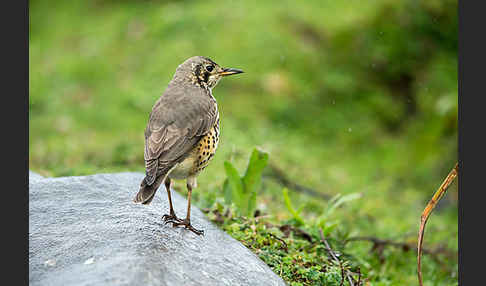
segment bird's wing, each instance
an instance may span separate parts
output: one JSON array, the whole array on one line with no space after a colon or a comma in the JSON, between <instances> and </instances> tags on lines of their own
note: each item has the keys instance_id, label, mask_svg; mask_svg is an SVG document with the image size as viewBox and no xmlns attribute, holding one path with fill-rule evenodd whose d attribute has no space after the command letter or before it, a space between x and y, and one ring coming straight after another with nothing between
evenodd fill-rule
<instances>
[{"instance_id":1,"label":"bird's wing","mask_svg":"<svg viewBox=\"0 0 486 286\"><path fill-rule=\"evenodd\" d=\"M200 88L190 86L176 88L169 85L163 96L155 104L150 115L149 121L145 131L145 148L144 155L146 171L146 176L145 180L148 185L152 184L158 175L168 172L174 165L182 161L195 146L203 135L207 134L216 123L218 119L218 112L216 103L213 97L204 90Z\"/></svg>"}]
</instances>

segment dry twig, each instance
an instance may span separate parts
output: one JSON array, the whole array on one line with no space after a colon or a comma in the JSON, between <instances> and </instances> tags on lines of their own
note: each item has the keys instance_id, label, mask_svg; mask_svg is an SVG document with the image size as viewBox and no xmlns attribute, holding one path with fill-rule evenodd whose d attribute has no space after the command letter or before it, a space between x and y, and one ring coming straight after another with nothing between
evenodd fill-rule
<instances>
[{"instance_id":1,"label":"dry twig","mask_svg":"<svg viewBox=\"0 0 486 286\"><path fill-rule=\"evenodd\" d=\"M290 189L310 195L315 197L319 197L326 200L330 199L331 196L308 187L304 186L293 181L289 179L285 173L279 168L273 164L269 164L267 167L269 171L265 176L270 177L274 179L282 185Z\"/></svg>"},{"instance_id":2,"label":"dry twig","mask_svg":"<svg viewBox=\"0 0 486 286\"><path fill-rule=\"evenodd\" d=\"M383 252L384 248L388 246L398 248L404 251L417 250L417 248L414 243L398 242L390 240L382 239L376 237L366 236L358 236L354 237L351 237L345 240L344 243L351 241L365 241L372 242L373 245L370 251L376 251L379 257L380 261L384 262ZM422 253L430 255L438 264L445 265L439 258L439 254L443 254L449 258L452 258L457 254L442 245L440 245L433 249L422 248Z\"/></svg>"},{"instance_id":3,"label":"dry twig","mask_svg":"<svg viewBox=\"0 0 486 286\"><path fill-rule=\"evenodd\" d=\"M340 260L336 255L325 238L322 229L319 230L320 234L321 240L324 244L326 247L326 249L334 261L338 263L340 266L342 279L340 285L341 286L343 285L345 279L345 275L351 286L354 286L354 282L353 284L354 279L350 276L350 274L349 270L345 270ZM346 275L343 274L345 274L346 271Z\"/></svg>"},{"instance_id":4,"label":"dry twig","mask_svg":"<svg viewBox=\"0 0 486 286\"><path fill-rule=\"evenodd\" d=\"M286 224L278 227L284 234L286 238L287 237L288 237L291 231L292 232L296 235L305 239L310 242L312 242L312 237L310 234L303 230L299 228L294 227L288 224Z\"/></svg>"},{"instance_id":5,"label":"dry twig","mask_svg":"<svg viewBox=\"0 0 486 286\"><path fill-rule=\"evenodd\" d=\"M286 242L282 239L275 235L271 233L268 233L270 236L276 239L281 242L284 248L285 252L289 253L288 252L288 247Z\"/></svg>"},{"instance_id":6,"label":"dry twig","mask_svg":"<svg viewBox=\"0 0 486 286\"><path fill-rule=\"evenodd\" d=\"M458 173L458 164L457 162L454 168L453 168L440 186L431 199L424 210L421 217L421 222L419 230L418 238L417 251L417 261L418 277L419 285L422 286L423 284L422 279L421 266L421 262L422 246L425 227L427 221L432 211L437 204L445 193L447 189L456 177Z\"/></svg>"}]
</instances>

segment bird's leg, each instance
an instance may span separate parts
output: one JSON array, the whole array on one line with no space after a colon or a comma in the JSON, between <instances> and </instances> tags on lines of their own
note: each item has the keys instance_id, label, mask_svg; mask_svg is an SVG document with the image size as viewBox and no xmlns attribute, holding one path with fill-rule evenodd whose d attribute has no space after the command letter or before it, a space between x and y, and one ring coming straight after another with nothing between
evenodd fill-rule
<instances>
[{"instance_id":1,"label":"bird's leg","mask_svg":"<svg viewBox=\"0 0 486 286\"><path fill-rule=\"evenodd\" d=\"M185 219L180 222L174 222L173 225L174 226L184 225L186 229L187 229L193 232L198 235L204 234L204 230L199 230L193 227L190 222L191 202L191 198L193 186L195 186L196 182L195 178L189 178L187 183L188 195L188 202L186 219Z\"/></svg>"},{"instance_id":2,"label":"bird's leg","mask_svg":"<svg viewBox=\"0 0 486 286\"><path fill-rule=\"evenodd\" d=\"M171 184L171 181L169 177L167 177L164 182L165 186L168 196L169 203L170 209L170 213L168 214L163 215L162 218L166 223L173 222L171 223L183 221L181 219L177 218L177 217L173 208L171 197L171 192L170 188Z\"/></svg>"}]
</instances>

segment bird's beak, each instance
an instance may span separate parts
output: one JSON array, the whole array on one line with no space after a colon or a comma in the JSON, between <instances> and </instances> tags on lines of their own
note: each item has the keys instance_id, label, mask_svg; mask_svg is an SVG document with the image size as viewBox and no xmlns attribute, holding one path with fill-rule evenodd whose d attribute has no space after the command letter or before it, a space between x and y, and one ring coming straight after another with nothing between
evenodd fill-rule
<instances>
[{"instance_id":1,"label":"bird's beak","mask_svg":"<svg viewBox=\"0 0 486 286\"><path fill-rule=\"evenodd\" d=\"M243 71L239 69L231 68L224 68L222 72L218 73L222 76L227 76L236 74L243 73Z\"/></svg>"}]
</instances>

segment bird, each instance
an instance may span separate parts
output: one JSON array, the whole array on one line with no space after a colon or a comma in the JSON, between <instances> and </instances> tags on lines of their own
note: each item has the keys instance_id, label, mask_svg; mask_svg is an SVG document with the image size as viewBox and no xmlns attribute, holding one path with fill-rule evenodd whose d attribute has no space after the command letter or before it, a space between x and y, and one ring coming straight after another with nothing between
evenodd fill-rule
<instances>
[{"instance_id":1,"label":"bird","mask_svg":"<svg viewBox=\"0 0 486 286\"><path fill-rule=\"evenodd\" d=\"M146 205L151 203L160 185L164 183L167 192L169 205L169 213L162 216L165 223L172 223L173 227L182 226L198 235L204 234L204 230L200 230L193 227L190 220L192 190L197 187L197 177L208 165L213 158L219 142L220 134L220 120L217 102L211 91L223 77L243 73L241 69L231 68L223 68L208 57L200 56L194 56L187 59L177 67L172 79L163 93L152 108L144 134L145 139L144 150L145 176L140 184L139 190L132 202ZM186 180L186 186L188 191L186 219L181 219L176 216L172 203L171 194L171 187L172 179L179 180Z\"/></svg>"}]
</instances>

